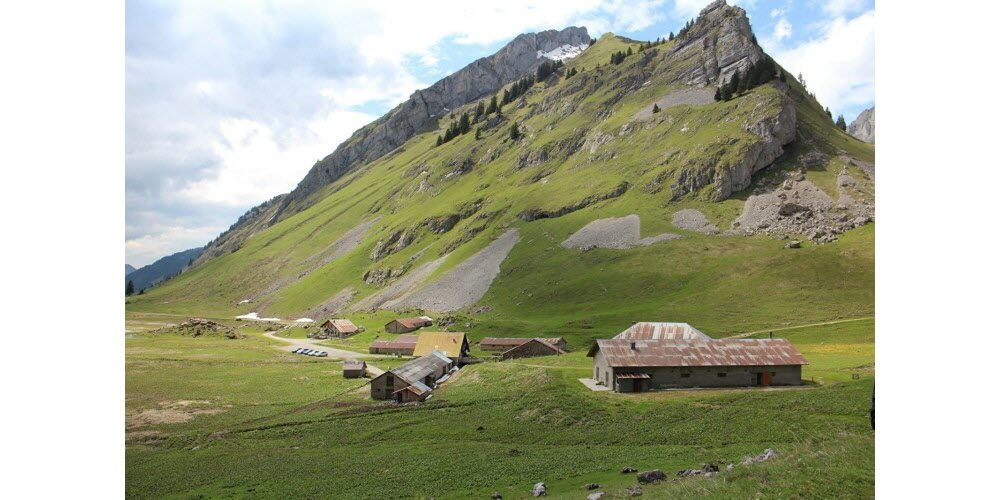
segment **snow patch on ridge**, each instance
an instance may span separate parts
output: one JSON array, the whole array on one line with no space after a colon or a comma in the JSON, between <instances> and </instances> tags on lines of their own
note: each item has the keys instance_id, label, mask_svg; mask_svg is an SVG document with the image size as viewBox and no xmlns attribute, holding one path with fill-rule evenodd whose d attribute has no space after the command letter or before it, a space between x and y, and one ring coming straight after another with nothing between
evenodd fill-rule
<instances>
[{"instance_id":1,"label":"snow patch on ridge","mask_svg":"<svg viewBox=\"0 0 1000 500\"><path fill-rule=\"evenodd\" d=\"M544 52L538 49L536 58L546 58L555 61L565 61L574 58L584 51L589 45L585 43L576 46L565 44L550 51Z\"/></svg>"}]
</instances>

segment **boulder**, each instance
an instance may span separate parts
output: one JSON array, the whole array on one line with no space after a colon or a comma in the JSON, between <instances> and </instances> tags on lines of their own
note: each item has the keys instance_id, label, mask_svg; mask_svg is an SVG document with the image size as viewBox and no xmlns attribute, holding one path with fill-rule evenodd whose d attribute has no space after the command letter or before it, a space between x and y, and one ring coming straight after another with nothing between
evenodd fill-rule
<instances>
[{"instance_id":1,"label":"boulder","mask_svg":"<svg viewBox=\"0 0 1000 500\"><path fill-rule=\"evenodd\" d=\"M774 450L769 448L765 449L760 455L750 457L752 456L745 457L741 464L746 465L766 461L776 457L778 453Z\"/></svg>"},{"instance_id":2,"label":"boulder","mask_svg":"<svg viewBox=\"0 0 1000 500\"><path fill-rule=\"evenodd\" d=\"M793 240L791 241L785 245L785 248L792 249L796 249L801 248L801 242L798 240Z\"/></svg>"},{"instance_id":3,"label":"boulder","mask_svg":"<svg viewBox=\"0 0 1000 500\"><path fill-rule=\"evenodd\" d=\"M533 497L545 496L547 493L546 487L544 482L537 482L533 487L531 492Z\"/></svg>"},{"instance_id":4,"label":"boulder","mask_svg":"<svg viewBox=\"0 0 1000 500\"><path fill-rule=\"evenodd\" d=\"M590 483L585 487L589 490L593 490L598 489L601 487L600 484L596 483Z\"/></svg>"},{"instance_id":5,"label":"boulder","mask_svg":"<svg viewBox=\"0 0 1000 500\"><path fill-rule=\"evenodd\" d=\"M502 494L498 492L494 492L491 496L491 500L502 500Z\"/></svg>"},{"instance_id":6,"label":"boulder","mask_svg":"<svg viewBox=\"0 0 1000 500\"><path fill-rule=\"evenodd\" d=\"M624 467L621 472L624 474L627 473L633 473L637 472L637 469L632 467Z\"/></svg>"},{"instance_id":7,"label":"boulder","mask_svg":"<svg viewBox=\"0 0 1000 500\"><path fill-rule=\"evenodd\" d=\"M628 496L633 497L642 495L642 487L640 486L631 486L626 488L626 492Z\"/></svg>"},{"instance_id":8,"label":"boulder","mask_svg":"<svg viewBox=\"0 0 1000 500\"><path fill-rule=\"evenodd\" d=\"M668 477L659 469L655 469L653 470L639 473L637 476L637 480L641 483L650 483L658 481L664 480Z\"/></svg>"},{"instance_id":9,"label":"boulder","mask_svg":"<svg viewBox=\"0 0 1000 500\"><path fill-rule=\"evenodd\" d=\"M587 496L587 500L599 500L605 497L606 493L602 491L599 491L592 493Z\"/></svg>"}]
</instances>

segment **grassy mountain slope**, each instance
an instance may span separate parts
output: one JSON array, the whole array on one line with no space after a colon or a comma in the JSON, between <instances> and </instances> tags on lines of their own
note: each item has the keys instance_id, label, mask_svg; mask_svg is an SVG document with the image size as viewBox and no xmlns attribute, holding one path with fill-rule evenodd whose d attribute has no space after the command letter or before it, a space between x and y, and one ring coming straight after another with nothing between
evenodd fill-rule
<instances>
[{"instance_id":1,"label":"grassy mountain slope","mask_svg":"<svg viewBox=\"0 0 1000 500\"><path fill-rule=\"evenodd\" d=\"M212 260L130 302L128 310L229 315L255 310L262 314L296 318L346 289L353 290L353 303L380 290L361 279L371 269L411 270L446 255L446 259L424 282L439 277L512 227L521 229L523 237L503 265L501 275L481 302L495 311L481 322L486 329L538 330L574 335L565 325L583 312L588 321L614 325L643 318L683 315L689 321L730 330L776 324L793 316L818 320L872 313L873 279L872 229L863 229L831 247L808 248L797 254L780 251L782 243L768 239L707 236L677 230L669 221L674 211L692 207L701 210L721 229L729 228L754 186L718 203L711 183L690 193L674 193L670 186L682 173L736 162L760 140L746 130L746 124L778 115L789 100L794 103L799 136L786 155L758 177L774 176L795 166L797 150L828 151L829 165L808 170L805 176L833 195L842 155L873 162L873 148L837 130L816 102L793 81L764 84L731 101L669 107L648 119L633 118L661 97L689 87L674 80L694 63L671 53L672 41L638 54L639 44L608 34L566 66L581 71L572 78L555 77L535 85L525 96L503 108L502 117L483 120L480 141L471 132L435 148L436 132L419 135L386 157L361 167L312 197L309 208L253 236L237 251ZM684 233L685 239L625 251L599 250L584 254L557 246L568 235L594 219L632 213L641 216L643 237L669 231ZM357 247L316 270L325 248L361 222L378 219ZM527 222L521 214L561 210L618 190L627 182L625 193L558 217ZM415 238L408 246L375 262L370 255L378 242L405 231ZM428 230L428 220L451 215L462 217L452 229L440 235ZM610 53L630 47L637 53L618 65L608 64ZM511 141L508 129L516 122L525 137ZM803 299L814 301L816 307L786 307ZM251 298L253 305L236 307L237 302ZM475 102L453 113L473 110ZM441 119L442 133L452 120Z\"/></svg>"}]
</instances>

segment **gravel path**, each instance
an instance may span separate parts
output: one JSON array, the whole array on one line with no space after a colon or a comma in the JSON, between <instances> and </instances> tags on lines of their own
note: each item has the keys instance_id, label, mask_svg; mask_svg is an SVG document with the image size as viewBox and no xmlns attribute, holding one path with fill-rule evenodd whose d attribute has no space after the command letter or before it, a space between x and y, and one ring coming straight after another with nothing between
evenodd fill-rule
<instances>
[{"instance_id":1,"label":"gravel path","mask_svg":"<svg viewBox=\"0 0 1000 500\"><path fill-rule=\"evenodd\" d=\"M714 102L714 89L710 88L693 88L676 91L660 98L655 103L661 110L680 105L704 105ZM638 112L633 116L633 120L638 120L650 118L652 114L653 103Z\"/></svg>"},{"instance_id":2,"label":"gravel path","mask_svg":"<svg viewBox=\"0 0 1000 500\"><path fill-rule=\"evenodd\" d=\"M361 359L390 358L395 357L390 355L368 354L334 348L329 346L320 344L323 340L307 338L305 339L295 339L276 336L273 332L264 332L263 336L286 343L287 345L278 347L282 350L290 352L298 348L304 348L320 350L324 351L328 353L328 357L314 357L314 359L333 361L339 361L345 359Z\"/></svg>"},{"instance_id":3,"label":"gravel path","mask_svg":"<svg viewBox=\"0 0 1000 500\"><path fill-rule=\"evenodd\" d=\"M681 229L693 231L705 234L716 234L719 232L718 228L709 222L704 213L694 209L684 209L674 213L672 219L673 225Z\"/></svg>"},{"instance_id":4,"label":"gravel path","mask_svg":"<svg viewBox=\"0 0 1000 500\"><path fill-rule=\"evenodd\" d=\"M457 266L438 280L413 293L398 300L386 303L385 307L396 309L418 308L434 312L452 312L473 305L483 297L500 271L500 265L520 239L519 230L511 229L486 247Z\"/></svg>"},{"instance_id":5,"label":"gravel path","mask_svg":"<svg viewBox=\"0 0 1000 500\"><path fill-rule=\"evenodd\" d=\"M633 214L624 217L599 219L591 222L573 234L560 244L565 248L572 248L587 249L594 248L627 249L679 238L682 236L671 233L667 233L640 239L640 217Z\"/></svg>"}]
</instances>

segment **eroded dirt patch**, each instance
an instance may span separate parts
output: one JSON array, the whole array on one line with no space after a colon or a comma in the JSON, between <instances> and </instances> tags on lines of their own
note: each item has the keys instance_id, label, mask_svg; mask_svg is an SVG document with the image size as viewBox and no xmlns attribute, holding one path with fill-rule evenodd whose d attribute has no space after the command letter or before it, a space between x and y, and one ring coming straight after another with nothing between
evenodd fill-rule
<instances>
[{"instance_id":1,"label":"eroded dirt patch","mask_svg":"<svg viewBox=\"0 0 1000 500\"><path fill-rule=\"evenodd\" d=\"M593 221L574 233L560 244L565 248L576 248L586 251L594 248L627 249L679 238L682 236L671 233L667 233L640 239L640 218L635 213L624 217L599 219Z\"/></svg>"},{"instance_id":2,"label":"eroded dirt patch","mask_svg":"<svg viewBox=\"0 0 1000 500\"><path fill-rule=\"evenodd\" d=\"M212 402L206 401L178 400L180 401L165 401L159 403L160 408L146 409L130 415L126 414L126 430L155 425L184 423L193 419L198 416L222 413L232 406L228 405L222 408L218 407L208 407Z\"/></svg>"}]
</instances>

